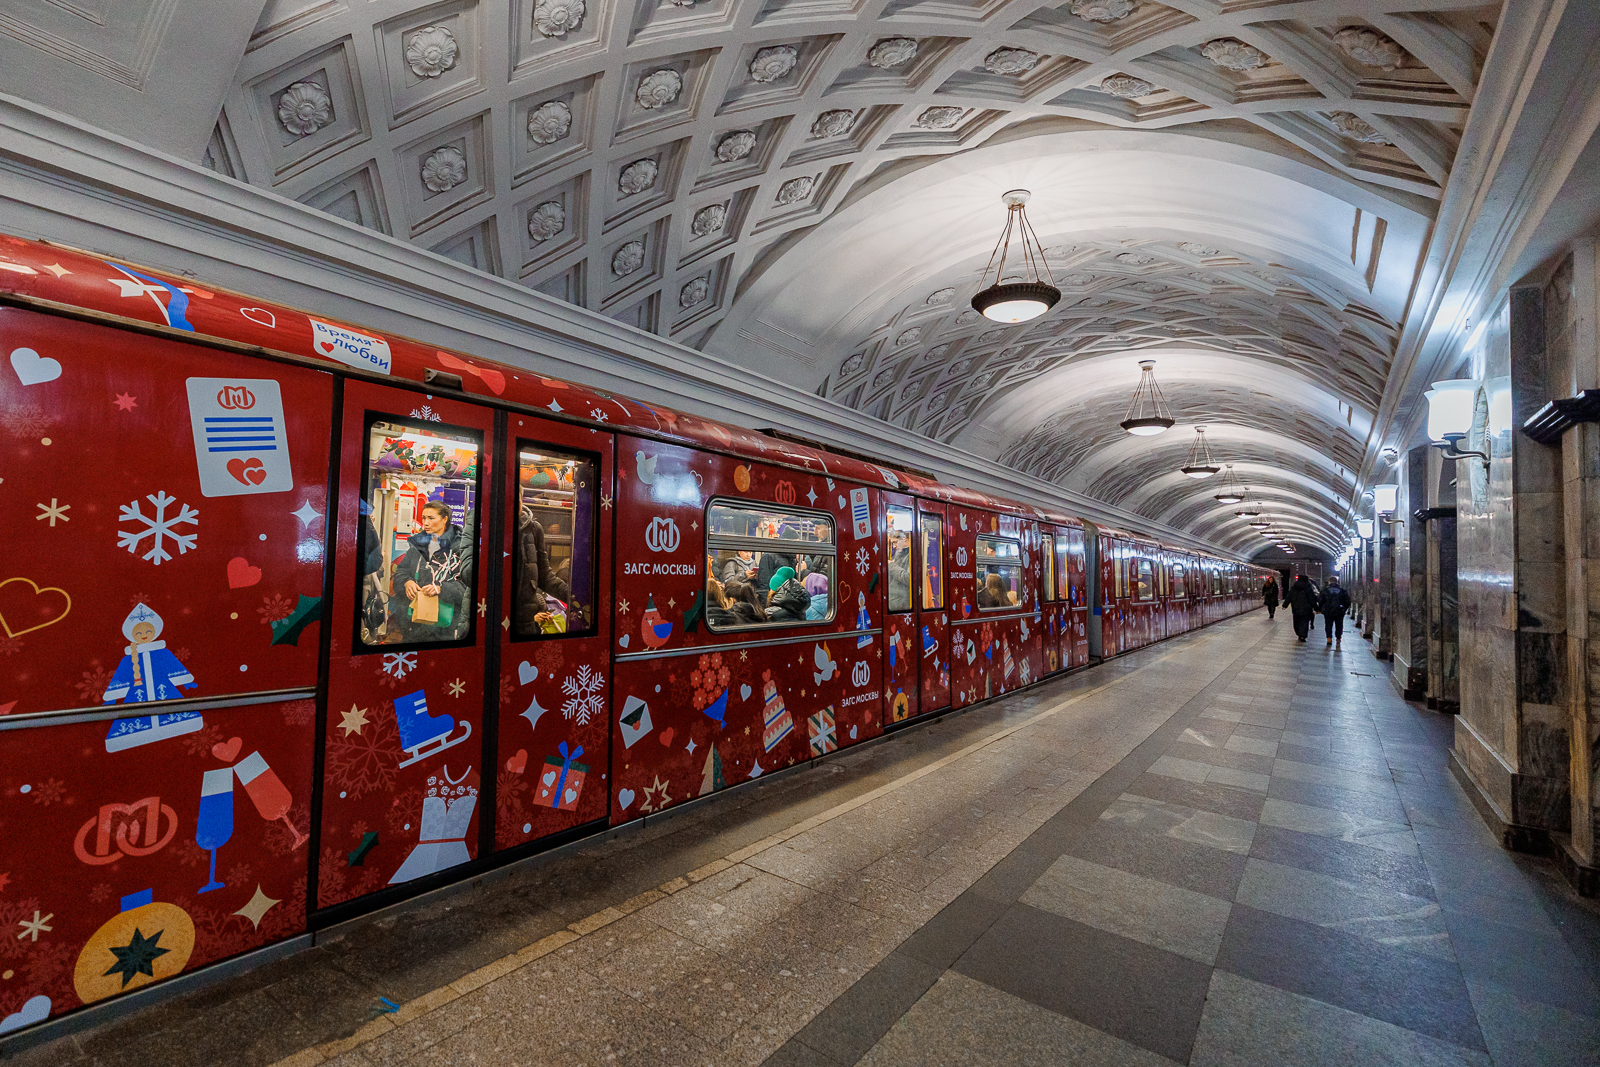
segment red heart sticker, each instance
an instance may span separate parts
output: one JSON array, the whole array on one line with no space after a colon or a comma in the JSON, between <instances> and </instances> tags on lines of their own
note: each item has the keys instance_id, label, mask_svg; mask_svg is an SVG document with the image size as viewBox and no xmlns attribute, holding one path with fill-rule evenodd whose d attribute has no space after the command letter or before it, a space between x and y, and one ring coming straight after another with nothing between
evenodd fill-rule
<instances>
[{"instance_id":1,"label":"red heart sticker","mask_svg":"<svg viewBox=\"0 0 1600 1067\"><path fill-rule=\"evenodd\" d=\"M237 756L242 746L242 739L238 737L232 737L228 742L220 742L212 746L212 752L215 757L225 763L232 763Z\"/></svg>"},{"instance_id":2,"label":"red heart sticker","mask_svg":"<svg viewBox=\"0 0 1600 1067\"><path fill-rule=\"evenodd\" d=\"M506 762L506 768L510 773L517 774L522 774L525 769L527 761L527 753L525 749L519 749L515 755L509 758Z\"/></svg>"},{"instance_id":3,"label":"red heart sticker","mask_svg":"<svg viewBox=\"0 0 1600 1067\"><path fill-rule=\"evenodd\" d=\"M235 557L229 561L226 568L229 587L234 589L247 587L257 584L261 580L262 572L260 568L250 565L245 557Z\"/></svg>"},{"instance_id":4,"label":"red heart sticker","mask_svg":"<svg viewBox=\"0 0 1600 1067\"><path fill-rule=\"evenodd\" d=\"M247 460L237 458L231 459L227 462L227 470L236 480L245 485L259 485L263 483L267 473L261 459L252 457Z\"/></svg>"},{"instance_id":5,"label":"red heart sticker","mask_svg":"<svg viewBox=\"0 0 1600 1067\"><path fill-rule=\"evenodd\" d=\"M323 355L331 355L336 346L333 342L325 340L315 342L315 346Z\"/></svg>"},{"instance_id":6,"label":"red heart sticker","mask_svg":"<svg viewBox=\"0 0 1600 1067\"><path fill-rule=\"evenodd\" d=\"M667 728L660 733L658 739L663 746L670 746L674 736L674 728Z\"/></svg>"}]
</instances>

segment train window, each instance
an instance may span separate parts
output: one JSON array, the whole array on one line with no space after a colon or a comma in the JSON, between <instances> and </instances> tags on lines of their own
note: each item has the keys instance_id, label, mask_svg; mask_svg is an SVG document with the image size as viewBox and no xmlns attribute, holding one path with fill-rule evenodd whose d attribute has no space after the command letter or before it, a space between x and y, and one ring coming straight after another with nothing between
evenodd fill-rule
<instances>
[{"instance_id":1,"label":"train window","mask_svg":"<svg viewBox=\"0 0 1600 1067\"><path fill-rule=\"evenodd\" d=\"M518 474L514 541L511 624L514 639L592 633L596 625L596 510L598 503L598 463L593 456L559 450L536 442L517 441Z\"/></svg>"},{"instance_id":2,"label":"train window","mask_svg":"<svg viewBox=\"0 0 1600 1067\"><path fill-rule=\"evenodd\" d=\"M1078 591L1073 580L1073 569L1069 564L1069 555L1070 547L1068 535L1061 535L1054 539L1055 570L1058 584L1058 599L1066 600L1072 603L1078 603Z\"/></svg>"},{"instance_id":3,"label":"train window","mask_svg":"<svg viewBox=\"0 0 1600 1067\"><path fill-rule=\"evenodd\" d=\"M1125 599L1128 595L1127 558L1119 553L1114 560L1115 594L1116 599Z\"/></svg>"},{"instance_id":4,"label":"train window","mask_svg":"<svg viewBox=\"0 0 1600 1067\"><path fill-rule=\"evenodd\" d=\"M915 512L910 508L890 505L887 509L889 540L888 585L888 611L892 613L902 613L911 611L913 607L911 573L911 542L915 524Z\"/></svg>"},{"instance_id":5,"label":"train window","mask_svg":"<svg viewBox=\"0 0 1600 1067\"><path fill-rule=\"evenodd\" d=\"M469 429L381 414L368 414L365 437L367 444L358 527L359 575L356 651L371 651L472 641L475 617L475 556L478 534L480 433Z\"/></svg>"},{"instance_id":6,"label":"train window","mask_svg":"<svg viewBox=\"0 0 1600 1067\"><path fill-rule=\"evenodd\" d=\"M975 577L978 584L977 601L980 610L1002 610L1019 605L1022 589L1022 573L1020 547L1018 541L983 535L978 535L976 544Z\"/></svg>"},{"instance_id":7,"label":"train window","mask_svg":"<svg viewBox=\"0 0 1600 1067\"><path fill-rule=\"evenodd\" d=\"M751 506L750 502L713 502L708 505L706 515L708 574L706 623L714 632L832 621L837 611L834 520L828 514L800 509ZM865 593L858 594L860 614L865 616Z\"/></svg>"},{"instance_id":8,"label":"train window","mask_svg":"<svg viewBox=\"0 0 1600 1067\"><path fill-rule=\"evenodd\" d=\"M1042 581L1043 587L1042 597L1045 602L1057 600L1055 568L1055 536L1050 534L1044 534L1041 540Z\"/></svg>"},{"instance_id":9,"label":"train window","mask_svg":"<svg viewBox=\"0 0 1600 1067\"><path fill-rule=\"evenodd\" d=\"M921 543L922 606L925 610L942 608L944 599L942 536L942 517L928 513L920 513Z\"/></svg>"},{"instance_id":10,"label":"train window","mask_svg":"<svg viewBox=\"0 0 1600 1067\"><path fill-rule=\"evenodd\" d=\"M1136 601L1147 602L1155 599L1156 593L1154 567L1149 559L1140 558L1134 561L1134 597Z\"/></svg>"},{"instance_id":11,"label":"train window","mask_svg":"<svg viewBox=\"0 0 1600 1067\"><path fill-rule=\"evenodd\" d=\"M1172 568L1171 584L1172 596L1176 599L1186 599L1186 590L1185 585L1186 571L1184 566L1176 563Z\"/></svg>"}]
</instances>

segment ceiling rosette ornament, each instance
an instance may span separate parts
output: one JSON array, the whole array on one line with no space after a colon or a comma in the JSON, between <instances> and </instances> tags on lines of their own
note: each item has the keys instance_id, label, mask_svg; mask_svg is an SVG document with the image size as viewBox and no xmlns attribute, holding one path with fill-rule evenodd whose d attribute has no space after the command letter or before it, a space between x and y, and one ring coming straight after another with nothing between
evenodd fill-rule
<instances>
[{"instance_id":1,"label":"ceiling rosette ornament","mask_svg":"<svg viewBox=\"0 0 1600 1067\"><path fill-rule=\"evenodd\" d=\"M780 205L791 205L802 202L809 198L814 188L815 180L813 176L800 176L784 182L780 187L776 195L776 203Z\"/></svg>"},{"instance_id":2,"label":"ceiling rosette ornament","mask_svg":"<svg viewBox=\"0 0 1600 1067\"><path fill-rule=\"evenodd\" d=\"M1122 73L1110 75L1103 79L1099 86L1102 92L1123 99L1135 99L1146 96L1159 90L1154 84L1146 80Z\"/></svg>"},{"instance_id":3,"label":"ceiling rosette ornament","mask_svg":"<svg viewBox=\"0 0 1600 1067\"><path fill-rule=\"evenodd\" d=\"M538 204L529 214L528 231L531 238L537 243L541 243L554 237L563 231L566 225L566 212L564 206L558 201L551 200Z\"/></svg>"},{"instance_id":4,"label":"ceiling rosette ornament","mask_svg":"<svg viewBox=\"0 0 1600 1067\"><path fill-rule=\"evenodd\" d=\"M678 300L681 309L687 309L702 303L708 298L710 290L710 279L708 274L695 277L681 287Z\"/></svg>"},{"instance_id":5,"label":"ceiling rosette ornament","mask_svg":"<svg viewBox=\"0 0 1600 1067\"><path fill-rule=\"evenodd\" d=\"M1135 9L1135 0L1073 0L1069 9L1071 14L1087 21L1099 23L1108 23L1118 21L1129 16Z\"/></svg>"},{"instance_id":6,"label":"ceiling rosette ornament","mask_svg":"<svg viewBox=\"0 0 1600 1067\"><path fill-rule=\"evenodd\" d=\"M912 61L918 53L918 42L914 39L906 37L891 37L878 40L867 52L867 62L875 68L886 69L902 66Z\"/></svg>"},{"instance_id":7,"label":"ceiling rosette ornament","mask_svg":"<svg viewBox=\"0 0 1600 1067\"><path fill-rule=\"evenodd\" d=\"M897 369L892 367L881 370L874 378L872 384L873 388L880 388L889 384L893 381L897 373Z\"/></svg>"},{"instance_id":8,"label":"ceiling rosette ornament","mask_svg":"<svg viewBox=\"0 0 1600 1067\"><path fill-rule=\"evenodd\" d=\"M993 51L986 56L983 62L983 67L991 73L1006 76L1019 76L1033 70L1038 64L1041 58L1039 54L1027 49L1008 47L1002 47Z\"/></svg>"},{"instance_id":9,"label":"ceiling rosette ornament","mask_svg":"<svg viewBox=\"0 0 1600 1067\"><path fill-rule=\"evenodd\" d=\"M951 287L946 287L935 291L926 298L925 303L929 305L940 305L948 303L953 300L956 294L955 288Z\"/></svg>"},{"instance_id":10,"label":"ceiling rosette ornament","mask_svg":"<svg viewBox=\"0 0 1600 1067\"><path fill-rule=\"evenodd\" d=\"M527 121L527 130L530 140L541 146L551 144L566 137L570 133L572 122L572 112L565 102L557 100L544 102L530 112Z\"/></svg>"},{"instance_id":11,"label":"ceiling rosette ornament","mask_svg":"<svg viewBox=\"0 0 1600 1067\"><path fill-rule=\"evenodd\" d=\"M717 143L714 156L721 162L735 162L749 157L757 143L757 134L751 130L737 130L724 135Z\"/></svg>"},{"instance_id":12,"label":"ceiling rosette ornament","mask_svg":"<svg viewBox=\"0 0 1600 1067\"><path fill-rule=\"evenodd\" d=\"M900 394L901 401L908 401L920 394L924 384L923 382L912 382L904 386Z\"/></svg>"},{"instance_id":13,"label":"ceiling rosette ornament","mask_svg":"<svg viewBox=\"0 0 1600 1067\"><path fill-rule=\"evenodd\" d=\"M533 17L536 30L543 36L549 38L563 37L570 31L580 28L586 9L584 0L536 0Z\"/></svg>"},{"instance_id":14,"label":"ceiling rosette ornament","mask_svg":"<svg viewBox=\"0 0 1600 1067\"><path fill-rule=\"evenodd\" d=\"M1219 255L1221 250L1193 241L1180 243L1179 250L1190 255L1200 257L1209 257Z\"/></svg>"},{"instance_id":15,"label":"ceiling rosette ornament","mask_svg":"<svg viewBox=\"0 0 1600 1067\"><path fill-rule=\"evenodd\" d=\"M1084 287L1092 283L1094 279L1092 275L1077 273L1072 273L1059 278L1060 283L1069 287L1080 288Z\"/></svg>"},{"instance_id":16,"label":"ceiling rosette ornament","mask_svg":"<svg viewBox=\"0 0 1600 1067\"><path fill-rule=\"evenodd\" d=\"M652 110L663 108L677 101L683 90L683 78L679 72L670 68L663 68L645 75L640 81L635 94L637 104L643 109Z\"/></svg>"},{"instance_id":17,"label":"ceiling rosette ornament","mask_svg":"<svg viewBox=\"0 0 1600 1067\"><path fill-rule=\"evenodd\" d=\"M643 266L645 258L645 249L642 241L635 240L626 242L615 251L611 260L611 270L614 276L620 278L628 276L638 271Z\"/></svg>"},{"instance_id":18,"label":"ceiling rosette ornament","mask_svg":"<svg viewBox=\"0 0 1600 1067\"><path fill-rule=\"evenodd\" d=\"M1256 69L1266 66L1270 61L1269 57L1258 48L1233 38L1219 38L1204 45L1201 51L1203 55L1217 66L1229 70L1240 72Z\"/></svg>"},{"instance_id":19,"label":"ceiling rosette ornament","mask_svg":"<svg viewBox=\"0 0 1600 1067\"><path fill-rule=\"evenodd\" d=\"M894 343L896 347L903 347L914 344L920 339L922 332L922 326L913 326L899 333L896 337Z\"/></svg>"},{"instance_id":20,"label":"ceiling rosette ornament","mask_svg":"<svg viewBox=\"0 0 1600 1067\"><path fill-rule=\"evenodd\" d=\"M1126 252L1118 254L1115 258L1117 262L1127 265L1139 267L1151 265L1156 261L1154 256L1148 254L1135 252Z\"/></svg>"},{"instance_id":21,"label":"ceiling rosette ornament","mask_svg":"<svg viewBox=\"0 0 1600 1067\"><path fill-rule=\"evenodd\" d=\"M691 233L696 238L702 238L721 231L725 224L727 216L727 208L721 204L713 204L701 209L694 214L691 221Z\"/></svg>"},{"instance_id":22,"label":"ceiling rosette ornament","mask_svg":"<svg viewBox=\"0 0 1600 1067\"><path fill-rule=\"evenodd\" d=\"M459 46L450 28L439 26L425 26L406 36L404 58L411 71L419 78L437 78L456 65L459 55Z\"/></svg>"},{"instance_id":23,"label":"ceiling rosette ornament","mask_svg":"<svg viewBox=\"0 0 1600 1067\"><path fill-rule=\"evenodd\" d=\"M976 311L969 308L956 317L955 326L965 326L978 320L982 316Z\"/></svg>"},{"instance_id":24,"label":"ceiling rosette ornament","mask_svg":"<svg viewBox=\"0 0 1600 1067\"><path fill-rule=\"evenodd\" d=\"M915 122L916 126L927 129L948 129L953 127L958 123L965 113L965 109L952 106L937 106L925 109L918 117Z\"/></svg>"},{"instance_id":25,"label":"ceiling rosette ornament","mask_svg":"<svg viewBox=\"0 0 1600 1067\"><path fill-rule=\"evenodd\" d=\"M772 83L784 78L794 70L798 62L798 49L792 45L778 45L760 48L749 63L748 71L752 80L761 83Z\"/></svg>"},{"instance_id":26,"label":"ceiling rosette ornament","mask_svg":"<svg viewBox=\"0 0 1600 1067\"><path fill-rule=\"evenodd\" d=\"M950 346L947 342L936 346L930 349L923 355L922 359L924 363L929 363L934 362L942 358L948 351Z\"/></svg>"},{"instance_id":27,"label":"ceiling rosette ornament","mask_svg":"<svg viewBox=\"0 0 1600 1067\"><path fill-rule=\"evenodd\" d=\"M278 119L287 132L297 137L309 136L334 121L334 111L331 99L326 89L315 81L306 80L291 84L280 97L277 112Z\"/></svg>"},{"instance_id":28,"label":"ceiling rosette ornament","mask_svg":"<svg viewBox=\"0 0 1600 1067\"><path fill-rule=\"evenodd\" d=\"M1399 44L1379 32L1363 27L1356 26L1342 29L1335 34L1333 39L1336 46L1348 56L1364 66L1392 71L1400 66L1404 57L1404 52Z\"/></svg>"},{"instance_id":29,"label":"ceiling rosette ornament","mask_svg":"<svg viewBox=\"0 0 1600 1067\"><path fill-rule=\"evenodd\" d=\"M654 158L643 158L632 162L621 169L618 180L618 188L623 196L632 196L649 189L655 185L659 174L659 165Z\"/></svg>"},{"instance_id":30,"label":"ceiling rosette ornament","mask_svg":"<svg viewBox=\"0 0 1600 1067\"><path fill-rule=\"evenodd\" d=\"M814 120L810 131L812 139L820 139L842 135L850 132L856 120L856 111L848 109L837 109L823 112Z\"/></svg>"},{"instance_id":31,"label":"ceiling rosette ornament","mask_svg":"<svg viewBox=\"0 0 1600 1067\"><path fill-rule=\"evenodd\" d=\"M1330 118L1341 135L1346 139L1360 143L1378 145L1387 145L1392 143L1365 119L1350 112L1338 111L1330 114Z\"/></svg>"},{"instance_id":32,"label":"ceiling rosette ornament","mask_svg":"<svg viewBox=\"0 0 1600 1067\"><path fill-rule=\"evenodd\" d=\"M865 353L858 352L848 357L840 364L840 377L846 377L852 375L861 369L865 359Z\"/></svg>"},{"instance_id":33,"label":"ceiling rosette ornament","mask_svg":"<svg viewBox=\"0 0 1600 1067\"><path fill-rule=\"evenodd\" d=\"M458 147L445 146L437 149L425 158L421 166L421 179L424 186L433 193L445 192L463 183L467 176L467 162L464 154Z\"/></svg>"}]
</instances>

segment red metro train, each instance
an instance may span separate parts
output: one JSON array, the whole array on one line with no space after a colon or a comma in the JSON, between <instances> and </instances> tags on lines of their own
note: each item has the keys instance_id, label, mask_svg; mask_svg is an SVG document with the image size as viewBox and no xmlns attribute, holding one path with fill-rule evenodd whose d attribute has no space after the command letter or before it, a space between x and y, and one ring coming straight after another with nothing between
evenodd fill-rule
<instances>
[{"instance_id":1,"label":"red metro train","mask_svg":"<svg viewBox=\"0 0 1600 1067\"><path fill-rule=\"evenodd\" d=\"M0 237L0 417L9 548L0 575L0 969L0 1032L7 1032L296 935L571 839L860 743L919 716L969 705L1253 607L1265 570L1181 551L1069 517L335 321L57 246Z\"/></svg>"}]
</instances>

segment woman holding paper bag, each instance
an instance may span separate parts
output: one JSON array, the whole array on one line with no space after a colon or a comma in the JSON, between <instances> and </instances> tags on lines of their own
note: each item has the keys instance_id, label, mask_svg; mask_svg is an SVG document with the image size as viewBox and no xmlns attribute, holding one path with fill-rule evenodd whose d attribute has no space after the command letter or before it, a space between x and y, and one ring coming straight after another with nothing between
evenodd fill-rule
<instances>
[{"instance_id":1,"label":"woman holding paper bag","mask_svg":"<svg viewBox=\"0 0 1600 1067\"><path fill-rule=\"evenodd\" d=\"M404 613L396 620L404 641L441 641L454 639L466 630L470 616L470 607L467 603L471 562L471 545L462 527L451 523L451 510L442 502L430 501L422 508L420 519L422 530L410 536L408 549L395 568L394 579L403 591L407 602Z\"/></svg>"}]
</instances>

